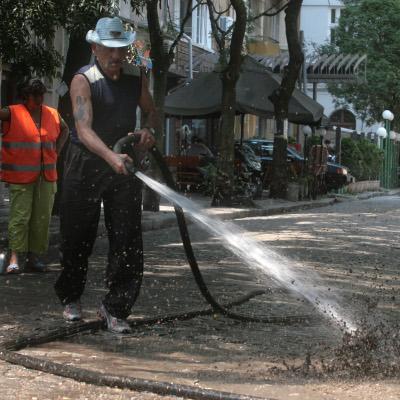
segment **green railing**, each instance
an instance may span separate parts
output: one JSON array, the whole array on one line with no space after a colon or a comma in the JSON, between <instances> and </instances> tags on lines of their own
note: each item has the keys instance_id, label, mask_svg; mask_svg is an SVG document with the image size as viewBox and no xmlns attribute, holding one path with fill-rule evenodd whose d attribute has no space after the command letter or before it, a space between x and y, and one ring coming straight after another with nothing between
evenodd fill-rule
<instances>
[{"instance_id":1,"label":"green railing","mask_svg":"<svg viewBox=\"0 0 400 400\"><path fill-rule=\"evenodd\" d=\"M381 148L384 152L384 157L381 168L380 179L381 187L388 189L394 188L399 186L398 178L399 156L399 145L395 138L390 138L390 121L386 119L385 124L387 134L385 139L380 140L381 144L380 143Z\"/></svg>"}]
</instances>

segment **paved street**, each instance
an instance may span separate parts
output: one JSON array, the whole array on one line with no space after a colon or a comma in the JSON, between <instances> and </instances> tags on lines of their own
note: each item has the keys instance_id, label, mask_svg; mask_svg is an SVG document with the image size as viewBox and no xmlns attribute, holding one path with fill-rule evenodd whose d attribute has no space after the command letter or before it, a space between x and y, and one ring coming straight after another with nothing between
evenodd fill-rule
<instances>
[{"instance_id":1,"label":"paved street","mask_svg":"<svg viewBox=\"0 0 400 400\"><path fill-rule=\"evenodd\" d=\"M338 325L324 315L301 296L274 282L268 274L253 270L223 247L221 241L192 224L190 228L194 248L209 288L221 302L228 301L255 289L269 289L267 294L255 298L234 309L238 313L260 316L311 315L313 320L305 324L281 325L239 322L218 316L203 316L190 320L139 328L131 335L120 337L104 332L89 333L22 351L26 353L92 370L277 399L286 399L290 397L313 399L396 399L400 398L399 371L392 366L399 366L399 268L400 196L341 202L331 206L286 214L238 219L233 222L248 231L246 235L261 241L288 258L288 264L298 275L312 282L310 291L322 286L318 294L337 301L337 308L347 320L374 333L379 345L368 354L369 371L356 369L364 359L359 355L347 353L343 359L343 332ZM142 291L134 310L132 318L162 316L207 307L190 275L177 228L170 228L145 233L145 252L146 270ZM2 299L0 318L2 340L24 333L62 323L60 310L51 287L59 270L56 248L52 248L50 258L53 262L52 271L44 275L0 276ZM95 387L1 363L0 368L0 398L36 399L158 399L155 395ZM107 242L102 238L97 243L91 266L89 281L83 301L86 318L93 318L104 290L102 281ZM384 341L370 326L379 323L394 341Z\"/></svg>"}]
</instances>

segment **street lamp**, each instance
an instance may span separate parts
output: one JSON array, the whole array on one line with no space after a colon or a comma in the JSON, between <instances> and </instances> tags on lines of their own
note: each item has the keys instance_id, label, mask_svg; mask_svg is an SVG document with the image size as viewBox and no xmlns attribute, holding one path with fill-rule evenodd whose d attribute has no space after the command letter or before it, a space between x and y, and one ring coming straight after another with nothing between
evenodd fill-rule
<instances>
[{"instance_id":1,"label":"street lamp","mask_svg":"<svg viewBox=\"0 0 400 400\"><path fill-rule=\"evenodd\" d=\"M378 137L378 145L379 149L383 150L383 139L385 139L387 135L387 133L386 129L382 126L377 129L376 134Z\"/></svg>"},{"instance_id":2,"label":"street lamp","mask_svg":"<svg viewBox=\"0 0 400 400\"><path fill-rule=\"evenodd\" d=\"M310 135L312 132L312 130L310 126L309 125L305 125L302 127L302 131L305 136Z\"/></svg>"},{"instance_id":3,"label":"street lamp","mask_svg":"<svg viewBox=\"0 0 400 400\"><path fill-rule=\"evenodd\" d=\"M312 134L312 130L310 126L306 125L304 125L302 129L302 131L304 135L304 139L303 158L303 177L306 173L306 169L308 154L308 136Z\"/></svg>"},{"instance_id":4,"label":"street lamp","mask_svg":"<svg viewBox=\"0 0 400 400\"><path fill-rule=\"evenodd\" d=\"M391 147L391 140L390 123L394 118L394 114L389 110L384 110L381 117L385 120L386 136L385 144L384 149L384 155L383 178L383 188L390 188L394 180L393 177L393 169L391 165L392 164L391 155L392 151Z\"/></svg>"},{"instance_id":5,"label":"street lamp","mask_svg":"<svg viewBox=\"0 0 400 400\"><path fill-rule=\"evenodd\" d=\"M387 132L385 128L382 126L377 129L376 134L378 137L378 148L381 150L383 150L384 146L383 147L384 140L387 136ZM381 162L380 175L380 182L381 186L384 186L385 166L385 160L383 160L382 164Z\"/></svg>"},{"instance_id":6,"label":"street lamp","mask_svg":"<svg viewBox=\"0 0 400 400\"><path fill-rule=\"evenodd\" d=\"M384 110L382 114L382 118L386 120L391 121L394 119L394 114L389 110Z\"/></svg>"},{"instance_id":7,"label":"street lamp","mask_svg":"<svg viewBox=\"0 0 400 400\"><path fill-rule=\"evenodd\" d=\"M392 131L390 131L389 136L390 141L389 158L389 187L391 188L396 187L397 183L396 184L397 177L396 179L397 171L397 164L398 162L396 161L397 157L396 158L397 149L396 140L397 136L396 132Z\"/></svg>"},{"instance_id":8,"label":"street lamp","mask_svg":"<svg viewBox=\"0 0 400 400\"><path fill-rule=\"evenodd\" d=\"M326 130L324 129L320 129L320 152L319 163L322 167L323 161L323 140L326 135Z\"/></svg>"},{"instance_id":9,"label":"street lamp","mask_svg":"<svg viewBox=\"0 0 400 400\"><path fill-rule=\"evenodd\" d=\"M387 136L387 132L385 128L382 126L377 129L376 134L378 137L378 138L382 139L386 137Z\"/></svg>"}]
</instances>

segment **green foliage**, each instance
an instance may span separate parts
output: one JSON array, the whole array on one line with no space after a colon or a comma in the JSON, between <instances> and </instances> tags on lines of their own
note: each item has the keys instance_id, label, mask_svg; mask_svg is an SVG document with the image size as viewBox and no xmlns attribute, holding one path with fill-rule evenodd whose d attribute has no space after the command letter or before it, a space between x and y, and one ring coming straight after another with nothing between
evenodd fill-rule
<instances>
[{"instance_id":1,"label":"green foliage","mask_svg":"<svg viewBox=\"0 0 400 400\"><path fill-rule=\"evenodd\" d=\"M61 60L52 47L48 48L47 44L53 37L56 25L58 21L53 17L57 12L54 2L46 0L38 1L2 0L0 8L1 21L0 28L0 52L3 63L7 63L15 67L13 72L20 76L28 75L30 71L34 70L39 74L54 75L56 67ZM38 38L34 38L33 34Z\"/></svg>"},{"instance_id":2,"label":"green foliage","mask_svg":"<svg viewBox=\"0 0 400 400\"><path fill-rule=\"evenodd\" d=\"M320 145L321 143L321 137L318 135L313 135L308 138L308 142L307 144L310 149L313 145Z\"/></svg>"},{"instance_id":3,"label":"green foliage","mask_svg":"<svg viewBox=\"0 0 400 400\"><path fill-rule=\"evenodd\" d=\"M361 140L356 143L362 155L363 165L363 173L361 177L362 180L373 180L378 179L381 165L383 158L383 151L379 149L376 145L372 143L367 140Z\"/></svg>"},{"instance_id":4,"label":"green foliage","mask_svg":"<svg viewBox=\"0 0 400 400\"><path fill-rule=\"evenodd\" d=\"M53 45L54 34L57 27L64 27L71 36L84 36L89 29L94 27L97 19L103 16L115 15L118 11L112 0L1 0L0 5L1 22L0 27L0 51L2 62L10 65L17 80L32 75L55 77L57 68L62 64L62 58ZM138 11L145 2L130 0L131 6Z\"/></svg>"},{"instance_id":5,"label":"green foliage","mask_svg":"<svg viewBox=\"0 0 400 400\"><path fill-rule=\"evenodd\" d=\"M373 180L378 179L381 163L383 159L383 151L379 149L376 145L365 139L357 141L345 137L342 141L342 164L347 166L350 170L350 173L358 180Z\"/></svg>"},{"instance_id":6,"label":"green foliage","mask_svg":"<svg viewBox=\"0 0 400 400\"><path fill-rule=\"evenodd\" d=\"M319 49L324 53L338 52L336 53L367 55L367 63L366 78L362 74L356 82L336 84L330 84L329 89L332 94L337 97L337 105L342 106L348 104L352 104L358 116L369 124L381 120L381 114L384 109L389 109L397 116L400 112L400 46L400 2L396 0L346 0L341 15L336 33L337 37L336 47L326 45ZM396 129L400 128L399 122L394 121Z\"/></svg>"}]
</instances>

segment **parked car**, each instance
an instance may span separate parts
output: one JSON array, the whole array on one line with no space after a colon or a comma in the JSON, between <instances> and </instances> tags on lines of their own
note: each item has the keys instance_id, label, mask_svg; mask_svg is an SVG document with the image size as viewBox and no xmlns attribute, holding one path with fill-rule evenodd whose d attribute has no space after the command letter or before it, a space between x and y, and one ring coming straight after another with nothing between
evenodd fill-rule
<instances>
[{"instance_id":1,"label":"parked car","mask_svg":"<svg viewBox=\"0 0 400 400\"><path fill-rule=\"evenodd\" d=\"M264 173L264 183L267 187L271 182L273 153L273 141L264 139L249 139L244 142L252 147L255 153L260 159ZM348 178L348 168L335 162L327 161L326 184L328 190L334 190L346 185ZM297 175L301 175L304 167L304 157L292 147L288 146L287 151L287 160Z\"/></svg>"}]
</instances>

